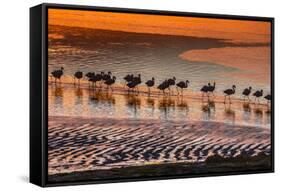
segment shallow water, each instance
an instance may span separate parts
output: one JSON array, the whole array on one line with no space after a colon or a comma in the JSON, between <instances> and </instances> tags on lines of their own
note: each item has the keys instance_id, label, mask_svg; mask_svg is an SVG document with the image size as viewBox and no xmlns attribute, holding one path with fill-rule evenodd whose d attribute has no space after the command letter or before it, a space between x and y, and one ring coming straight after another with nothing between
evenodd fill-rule
<instances>
[{"instance_id":1,"label":"shallow water","mask_svg":"<svg viewBox=\"0 0 281 191\"><path fill-rule=\"evenodd\" d=\"M202 86L209 82L216 81L217 85L216 89L218 94L222 94L223 90L231 87L234 83L237 87L237 97L241 97L241 93L245 87L252 86L255 90L260 89L264 89L265 94L270 92L270 86L268 83L258 82L246 75L250 71L225 66L214 63L200 62L201 63L193 62L180 58L181 54L189 50L219 48L232 45L220 39L197 38L191 37L165 35L143 34L98 30L75 28L68 27L50 26L50 34L61 35L62 38L56 39L49 38L49 63L48 68L50 72L63 66L65 70L64 72L66 76L72 76L75 71L79 70L85 73L91 71L93 72L110 71L117 77L117 82L123 82L123 77L130 73L142 75L142 81L144 82L152 77L156 78L156 85L168 78L176 77L177 81L190 80L189 88L195 91L199 91ZM240 73L243 78L232 75L234 73Z\"/></svg>"},{"instance_id":2,"label":"shallow water","mask_svg":"<svg viewBox=\"0 0 281 191\"><path fill-rule=\"evenodd\" d=\"M53 85L49 85L49 94L48 98L49 112L49 116L78 116L106 118L142 119L159 119L163 121L175 120L184 121L212 121L223 122L231 124L247 125L265 127L270 127L271 116L270 115L269 109L266 105L250 104L243 103L243 101L234 101L233 104L223 104L222 100L215 99L213 102L211 98L210 101L193 98L177 96L147 96L146 94L138 95L114 92L115 93L109 93L105 91L94 91L87 88L79 88L72 85L60 85L62 86L51 84Z\"/></svg>"},{"instance_id":3,"label":"shallow water","mask_svg":"<svg viewBox=\"0 0 281 191\"><path fill-rule=\"evenodd\" d=\"M156 78L156 85L168 78L176 77L178 81L189 79L190 83L187 91L198 92L205 83L216 81L216 85L215 95L222 95L223 90L231 87L234 83L237 87L235 98L241 98L241 93L245 87L252 86L254 90L259 89L264 89L265 94L270 93L270 85L266 82L252 80L251 75L243 75L249 71L216 64L203 62L197 63L182 59L179 55L189 50L198 50L213 48L235 46L220 39L199 38L182 36L161 35L133 33L54 26L49 26L49 33L61 38L49 38L49 63L48 68L50 72L63 66L65 68L62 82L72 80L72 76L75 71L80 70L85 73L90 71L92 72L111 71L117 78L117 83L124 83L123 77L130 73L136 74L141 74L143 83L152 77ZM235 124L241 124L259 126L270 126L270 115L267 107L254 105L244 105L241 101L231 105L225 105L217 102L203 103L199 100L186 98L172 98L137 96L119 94L96 93L83 88L78 89L68 85L57 86L49 85L49 115L56 116L82 116L145 119L178 120L220 121ZM243 78L232 75L233 72L242 74Z\"/></svg>"}]
</instances>

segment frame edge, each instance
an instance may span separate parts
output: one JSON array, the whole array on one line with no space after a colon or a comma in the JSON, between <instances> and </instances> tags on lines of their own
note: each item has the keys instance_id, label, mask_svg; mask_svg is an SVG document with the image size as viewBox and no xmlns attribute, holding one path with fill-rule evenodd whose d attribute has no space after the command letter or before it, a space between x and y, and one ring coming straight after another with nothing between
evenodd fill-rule
<instances>
[{"instance_id":1,"label":"frame edge","mask_svg":"<svg viewBox=\"0 0 281 191\"><path fill-rule=\"evenodd\" d=\"M43 120L42 115L42 83L42 39L42 25L45 23L42 23L42 4L35 6L30 8L30 29L29 33L30 37L30 64L29 68L30 72L30 99L30 133L30 143L29 147L30 151L29 170L29 182L42 187L45 186L45 182L43 179L43 167L42 163L44 159L42 154L38 154L44 150L44 146L42 143L42 134L43 130L42 121Z\"/></svg>"}]
</instances>

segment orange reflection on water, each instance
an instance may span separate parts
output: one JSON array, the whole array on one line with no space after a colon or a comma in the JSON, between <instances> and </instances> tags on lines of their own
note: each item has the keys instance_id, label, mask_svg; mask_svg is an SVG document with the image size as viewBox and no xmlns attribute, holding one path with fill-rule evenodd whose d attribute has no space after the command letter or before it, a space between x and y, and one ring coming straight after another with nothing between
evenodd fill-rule
<instances>
[{"instance_id":1,"label":"orange reflection on water","mask_svg":"<svg viewBox=\"0 0 281 191\"><path fill-rule=\"evenodd\" d=\"M216 63L225 66L232 67L243 70L243 73L239 72L233 73L228 73L227 76L231 76L238 79L242 77L246 79L251 79L257 82L260 82L270 84L271 49L268 45L263 47L233 47L217 48L213 48L205 50L191 50L184 53L179 56L182 58L190 61L201 62Z\"/></svg>"},{"instance_id":2,"label":"orange reflection on water","mask_svg":"<svg viewBox=\"0 0 281 191\"><path fill-rule=\"evenodd\" d=\"M49 85L49 116L71 116L94 117L106 118L137 119L149 119L172 120L180 121L184 120L189 121L215 121L229 123L235 125L248 125L270 127L270 115L269 108L264 104L251 104L238 100L234 100L233 104L224 104L221 98L217 97L202 101L197 94L197 100L195 96L190 97L154 95L150 96L144 93L138 94L127 94L127 92L121 92L117 91L113 92L108 92L104 89L102 90L98 89L94 90L83 87L79 87L71 85Z\"/></svg>"}]
</instances>

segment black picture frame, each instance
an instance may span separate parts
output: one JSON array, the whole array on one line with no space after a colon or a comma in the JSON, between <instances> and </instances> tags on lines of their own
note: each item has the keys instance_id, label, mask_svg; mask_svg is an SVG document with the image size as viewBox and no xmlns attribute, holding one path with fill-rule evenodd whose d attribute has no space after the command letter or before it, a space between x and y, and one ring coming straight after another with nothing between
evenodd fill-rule
<instances>
[{"instance_id":1,"label":"black picture frame","mask_svg":"<svg viewBox=\"0 0 281 191\"><path fill-rule=\"evenodd\" d=\"M274 172L274 18L268 17L245 16L229 15L216 14L196 13L183 12L165 11L146 10L138 9L131 9L107 7L86 6L76 5L52 4L44 4L46 3L30 8L30 182L39 186L46 187L57 186L89 184L102 183L124 182L133 181L155 180L164 179L187 178L213 176L220 176L244 174L265 173L270 173ZM272 93L271 110L271 140L272 168L268 170L237 172L211 173L191 175L184 175L152 177L131 178L121 179L108 179L96 181L80 181L53 183L48 182L47 178L48 166L48 162L47 158L48 152L47 134L48 122L48 99L47 95L48 91L48 26L48 14L47 10L50 8L78 10L87 10L108 12L129 13L150 14L159 15L182 16L206 18L217 18L237 20L266 21L271 23L271 89Z\"/></svg>"}]
</instances>

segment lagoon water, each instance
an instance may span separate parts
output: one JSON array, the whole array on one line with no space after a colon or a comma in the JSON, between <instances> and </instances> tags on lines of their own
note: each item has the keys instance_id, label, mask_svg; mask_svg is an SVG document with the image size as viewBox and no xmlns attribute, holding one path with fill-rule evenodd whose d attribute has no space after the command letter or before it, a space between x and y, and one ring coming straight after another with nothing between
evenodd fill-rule
<instances>
[{"instance_id":1,"label":"lagoon water","mask_svg":"<svg viewBox=\"0 0 281 191\"><path fill-rule=\"evenodd\" d=\"M190 88L194 91L199 91L202 86L209 82L216 81L217 85L216 92L221 95L224 89L229 88L234 84L237 86L237 96L241 98L241 92L245 88L251 86L256 90L263 89L265 93L270 93L270 86L268 82L258 81L250 77L253 71L244 70L237 68L215 63L201 62L192 62L181 58L180 55L190 50L201 50L213 48L234 47L244 47L246 45L232 44L222 39L201 38L181 36L137 33L79 28L56 26L51 25L49 31L49 63L48 68L50 72L61 67L65 68L65 75L72 76L75 71L92 72L111 71L117 78L117 82L124 82L123 77L128 74L131 73L136 75L140 73L144 82L152 77L156 78L156 85L168 78L176 77L177 81L186 80L190 81ZM255 59L249 58L249 65ZM235 75L233 73L243 74L243 77Z\"/></svg>"},{"instance_id":2,"label":"lagoon water","mask_svg":"<svg viewBox=\"0 0 281 191\"><path fill-rule=\"evenodd\" d=\"M136 75L141 74L143 82L154 77L157 84L166 79L175 76L178 81L189 80L190 84L188 88L188 92L198 93L200 88L207 83L216 81L217 86L215 94L219 96L222 95L223 90L229 88L234 84L237 86L235 97L239 99L244 88L251 86L256 90L263 89L265 94L270 92L270 86L268 82L256 81L249 76L238 77L230 74L235 73L247 74L249 71L214 63L202 62L192 62L181 58L180 55L189 50L197 50L238 46L227 43L222 39L199 38L182 36L147 34L102 30L56 26L50 26L49 39L49 47L48 51L49 63L48 67L49 73L54 70L64 66L64 75L62 81L70 78L76 71L91 72L111 71L117 78L117 83L120 84L124 83L123 77L131 73ZM179 120L218 121L233 124L240 124L266 127L270 126L270 114L266 105L259 106L251 104L250 106L244 105L241 101L228 107L221 103L203 103L199 100L190 99L154 97L150 98L146 96L130 96L122 94L108 94L104 92L99 94L85 88L78 89L72 85L66 85L56 86L49 84L49 115L54 116L76 116L143 119Z\"/></svg>"},{"instance_id":3,"label":"lagoon water","mask_svg":"<svg viewBox=\"0 0 281 191\"><path fill-rule=\"evenodd\" d=\"M225 104L217 97L215 102L211 100L208 102L205 98L203 102L200 98L198 98L175 96L166 97L154 95L149 97L145 94L136 95L134 94L124 94L117 91L111 93L104 91L94 91L85 87L75 87L71 84L58 85L50 84L48 100L50 116L74 116L100 118L134 119L157 119L163 121L204 121L223 122L232 125L243 125L261 127L270 127L271 117L269 109L266 105L252 104L247 104L240 100L236 100L231 104Z\"/></svg>"}]
</instances>

